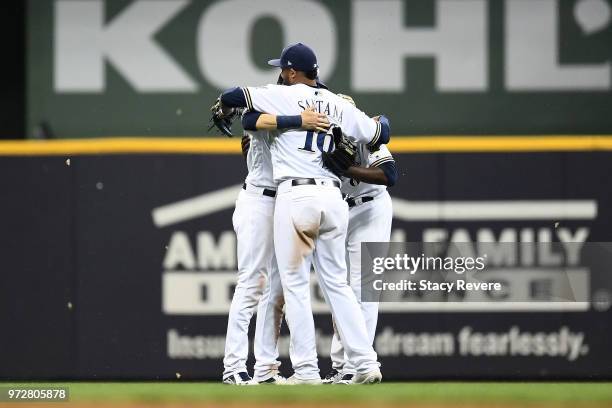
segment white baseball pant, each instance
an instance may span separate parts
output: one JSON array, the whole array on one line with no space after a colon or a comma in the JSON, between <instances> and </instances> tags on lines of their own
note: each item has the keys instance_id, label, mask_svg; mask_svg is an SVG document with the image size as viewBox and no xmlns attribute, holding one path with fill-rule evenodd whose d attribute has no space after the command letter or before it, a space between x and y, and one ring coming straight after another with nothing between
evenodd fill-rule
<instances>
[{"instance_id":1,"label":"white baseball pant","mask_svg":"<svg viewBox=\"0 0 612 408\"><path fill-rule=\"evenodd\" d=\"M365 373L379 367L376 354L368 338L365 322L355 295L348 285L345 255L345 244L348 219L348 205L342 198L339 188L335 187L330 179L317 179L317 185L292 186L291 180L281 183L278 188L274 218L274 243L286 304L286 319L291 333L290 356L296 378L305 380L320 378L317 357L314 322L312 313L309 278L313 262L321 290L331 310L348 357L353 363L358 373Z\"/></svg>"},{"instance_id":2,"label":"white baseball pant","mask_svg":"<svg viewBox=\"0 0 612 408\"><path fill-rule=\"evenodd\" d=\"M362 314L366 322L369 344L373 344L376 330L378 315L378 302L361 302L361 242L388 242L390 239L392 219L392 202L389 194L385 191L377 196L371 201L355 206L349 210L349 220L346 244L350 286L354 293L360 305ZM332 360L332 367L344 374L355 374L355 368L352 363L347 357L342 343L336 330L333 335L330 355Z\"/></svg>"},{"instance_id":3,"label":"white baseball pant","mask_svg":"<svg viewBox=\"0 0 612 408\"><path fill-rule=\"evenodd\" d=\"M232 220L237 239L238 278L229 313L225 347L223 379L239 372L247 372L246 365L249 350L248 331L250 321L257 305L258 313L256 324L255 353L257 361L255 371L255 380L262 381L275 374L279 366L277 344L278 333L282 317L282 289L274 255L273 238L273 220L275 199L262 194L263 189L247 185L248 190L240 190Z\"/></svg>"}]
</instances>

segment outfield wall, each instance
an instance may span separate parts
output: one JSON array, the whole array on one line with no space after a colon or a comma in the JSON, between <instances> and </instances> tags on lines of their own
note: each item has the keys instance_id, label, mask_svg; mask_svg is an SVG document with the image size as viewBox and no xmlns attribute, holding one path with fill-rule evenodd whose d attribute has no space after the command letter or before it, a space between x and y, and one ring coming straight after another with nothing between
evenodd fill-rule
<instances>
[{"instance_id":1,"label":"outfield wall","mask_svg":"<svg viewBox=\"0 0 612 408\"><path fill-rule=\"evenodd\" d=\"M498 134L610 133L612 126L612 69L610 47L612 40L611 2L563 0L388 0L324 0L320 1L248 0L213 1L157 0L152 2L116 0L29 0L27 11L27 137L73 138L119 136L204 136L208 109L221 90L234 86L275 84L279 73L265 62L277 57L285 45L300 41L314 47L324 80L333 91L352 95L360 108L371 115L388 114L397 135Z\"/></svg>"},{"instance_id":2,"label":"outfield wall","mask_svg":"<svg viewBox=\"0 0 612 408\"><path fill-rule=\"evenodd\" d=\"M62 142L1 144L0 183L5 193L0 203L2 282L0 286L1 351L0 379L174 379L179 372L182 379L220 379L224 336L236 268L235 239L231 224L234 201L246 173L244 160L237 152L238 141L195 141L187 145L151 140L139 148L130 141L105 140L67 144ZM400 179L390 192L394 200L393 241L460 240L475 242L486 237L520 237L529 230L540 240L558 240L560 233L593 242L612 242L612 202L611 187L612 159L605 137L588 141L569 138L554 151L508 151L498 146L493 152L459 152L441 142L435 151L407 154L400 144L412 141L398 138L395 150ZM560 308L555 304L508 306L500 308L464 305L452 310L417 303L382 304L376 345L386 379L585 379L612 378L610 347L612 312L605 304ZM312 293L321 370L329 368L330 317L315 284ZM486 218L476 211L470 216L457 216L453 209L459 203L492 210ZM287 333L284 327L280 344L284 373L289 373ZM536 280L548 279L552 268L534 265ZM595 288L603 270L589 270L586 283ZM534 138L534 144L551 143L549 138ZM198 148L216 153L196 153ZM527 202L531 209L518 211Z\"/></svg>"}]
</instances>

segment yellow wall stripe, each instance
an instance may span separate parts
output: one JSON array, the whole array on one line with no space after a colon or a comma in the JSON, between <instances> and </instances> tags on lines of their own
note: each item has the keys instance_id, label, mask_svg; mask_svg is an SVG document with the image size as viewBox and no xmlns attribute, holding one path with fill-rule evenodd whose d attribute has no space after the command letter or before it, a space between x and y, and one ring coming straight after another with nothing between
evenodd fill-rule
<instances>
[{"instance_id":1,"label":"yellow wall stripe","mask_svg":"<svg viewBox=\"0 0 612 408\"><path fill-rule=\"evenodd\" d=\"M76 155L99 154L138 154L157 153L180 154L197 153L220 154L235 154L240 153L240 138L231 139L227 138L136 138L107 138L85 139L62 139L46 141L0 141L0 156L13 155Z\"/></svg>"},{"instance_id":2,"label":"yellow wall stripe","mask_svg":"<svg viewBox=\"0 0 612 408\"><path fill-rule=\"evenodd\" d=\"M156 153L179 154L240 154L240 137L230 138L150 138L139 137L127 138L115 138L40 140L22 140L0 141L0 156L67 155L112 154L147 154ZM471 152L531 152L580 151L612 151L612 135L589 135L571 136L566 136L394 136L389 146L392 153L448 153Z\"/></svg>"},{"instance_id":3,"label":"yellow wall stripe","mask_svg":"<svg viewBox=\"0 0 612 408\"><path fill-rule=\"evenodd\" d=\"M535 152L558 151L612 151L612 136L584 135L582 136L461 136L405 137L392 138L389 148L393 152L433 153L478 152Z\"/></svg>"}]
</instances>

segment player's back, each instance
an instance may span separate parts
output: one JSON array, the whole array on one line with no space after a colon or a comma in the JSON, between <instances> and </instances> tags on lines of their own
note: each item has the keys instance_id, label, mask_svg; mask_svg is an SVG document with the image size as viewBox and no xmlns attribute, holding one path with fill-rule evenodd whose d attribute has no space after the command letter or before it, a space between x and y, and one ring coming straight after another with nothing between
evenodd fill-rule
<instances>
[{"instance_id":1,"label":"player's back","mask_svg":"<svg viewBox=\"0 0 612 408\"><path fill-rule=\"evenodd\" d=\"M314 106L316 111L326 114L330 123L342 126L346 117L350 115L354 116L353 107L343 99L325 89L312 87L304 84L297 84L290 86L269 85L265 87L247 88L247 99L251 104L250 108L265 112L270 112L280 115L299 115L304 110ZM280 132L272 144L271 149L275 182L296 178L309 178L314 177L340 179L322 165L322 151L332 152L333 148L333 137L325 132L318 132L293 129Z\"/></svg>"}]
</instances>

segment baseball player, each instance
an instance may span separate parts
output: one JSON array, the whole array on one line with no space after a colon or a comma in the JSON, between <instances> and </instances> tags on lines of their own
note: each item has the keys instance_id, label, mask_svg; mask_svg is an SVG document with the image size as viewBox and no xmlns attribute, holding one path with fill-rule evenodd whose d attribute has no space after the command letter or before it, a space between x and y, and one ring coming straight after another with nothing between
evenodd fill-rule
<instances>
[{"instance_id":1,"label":"baseball player","mask_svg":"<svg viewBox=\"0 0 612 408\"><path fill-rule=\"evenodd\" d=\"M356 162L347 167L336 161L334 154L324 154L324 164L343 180L341 191L346 197L349 208L349 220L346 244L350 285L360 304L362 313L365 319L370 342L373 343L378 315L378 304L373 302L361 302L361 243L365 241L376 242L388 242L390 238L392 217L391 199L386 188L395 185L398 175L394 160L386 145L382 145L374 153L365 145L361 144L356 149ZM332 369L324 378L323 383L351 384L355 373L354 368L346 359L343 347L337 332L333 336L331 353ZM251 124L257 117L256 130L276 130L276 116L254 112L250 112L246 115L252 115ZM350 96L337 94L353 104L353 100Z\"/></svg>"},{"instance_id":2,"label":"baseball player","mask_svg":"<svg viewBox=\"0 0 612 408\"><path fill-rule=\"evenodd\" d=\"M277 340L282 318L283 296L274 252L273 237L273 217L277 183L273 181L270 151L271 136L266 132L249 132L248 138L243 138L243 151L247 159L248 174L237 200L232 220L237 239L238 278L229 313L225 347L223 384L250 385L258 383L279 383L284 380L278 373L279 366ZM256 306L258 307L254 348L256 360L254 381L249 375L246 368L248 353L248 327ZM298 126L307 130L323 129L328 126L326 116L309 109L301 113ZM267 281L262 295L262 278Z\"/></svg>"},{"instance_id":3,"label":"baseball player","mask_svg":"<svg viewBox=\"0 0 612 408\"><path fill-rule=\"evenodd\" d=\"M314 325L310 301L309 281L311 265L314 263L322 292L331 309L348 358L355 365L354 383L377 383L382 379L375 352L368 340L367 329L356 298L346 281L345 243L348 220L348 206L340 194L340 178L322 166L322 151L333 151L333 139L328 133L298 130L294 122L283 123L288 130L281 131L271 145L274 181L278 184L274 215L274 244L286 305L286 315L291 335L290 355L294 372L288 383L317 384L321 383L317 361ZM284 83L291 86L271 85L263 87L231 88L221 95L222 111L240 107L290 118L296 121L302 111L313 105L319 113L325 113L330 122L343 128L354 142L367 144L374 149L389 141L389 121L383 116L376 122L345 100L317 85L318 66L315 54L309 47L299 43L284 49L280 59L268 61L271 65L279 66Z\"/></svg>"},{"instance_id":4,"label":"baseball player","mask_svg":"<svg viewBox=\"0 0 612 408\"><path fill-rule=\"evenodd\" d=\"M365 320L370 344L374 342L378 315L378 302L361 302L361 243L366 241L373 242L389 242L392 222L392 202L386 188L395 185L398 175L394 160L386 145L381 145L376 151L363 144L358 144L356 150L356 163L347 167L333 158L335 154L324 155L324 164L343 179L341 192L346 195L349 208L349 219L346 243L350 285L358 300ZM350 360L346 358L340 337L335 330L331 348L332 369L323 380L324 383L351 384L355 374L355 370ZM353 104L353 99L345 95L340 95Z\"/></svg>"}]
</instances>

